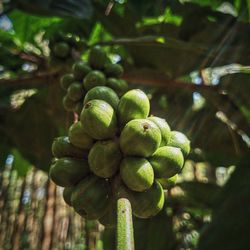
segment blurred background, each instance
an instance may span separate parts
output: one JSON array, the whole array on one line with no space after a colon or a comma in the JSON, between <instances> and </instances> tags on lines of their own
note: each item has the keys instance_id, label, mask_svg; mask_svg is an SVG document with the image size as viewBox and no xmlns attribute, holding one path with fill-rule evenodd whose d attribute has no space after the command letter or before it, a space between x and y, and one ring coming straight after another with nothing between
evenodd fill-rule
<instances>
[{"instance_id":1,"label":"blurred background","mask_svg":"<svg viewBox=\"0 0 250 250\"><path fill-rule=\"evenodd\" d=\"M170 187L166 194L165 208L156 216L149 220L134 219L136 250L186 250L190 249L207 250L250 250L249 234L250 212L250 137L250 2L246 0L233 0L229 1L215 0L180 0L132 1L118 0L110 1L88 0L2 0L0 4L0 249L87 249L110 250L115 249L115 229L106 229L100 224L94 221L84 221L65 204L62 198L62 190L48 179L48 171L52 160L51 145L54 137L67 134L67 130L74 119L74 114L63 110L62 99L65 93L61 90L59 80L61 75L68 71L75 60L87 58L88 48L94 45L101 45L108 54L111 61L120 63L126 69L123 78L128 81L130 88L141 88L147 93L151 103L151 113L165 118L173 130L180 130L191 139L192 151L176 184ZM76 44L67 60L55 57L51 50L51 43L61 34L74 39Z\"/></svg>"}]
</instances>

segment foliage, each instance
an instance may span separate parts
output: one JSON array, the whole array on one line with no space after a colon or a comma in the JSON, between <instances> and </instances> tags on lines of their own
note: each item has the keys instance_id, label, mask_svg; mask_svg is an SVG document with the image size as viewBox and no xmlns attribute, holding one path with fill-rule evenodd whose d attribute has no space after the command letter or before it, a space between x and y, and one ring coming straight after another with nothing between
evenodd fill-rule
<instances>
[{"instance_id":1,"label":"foliage","mask_svg":"<svg viewBox=\"0 0 250 250\"><path fill-rule=\"evenodd\" d=\"M247 208L248 172L247 168L250 142L249 136L250 132L249 71L249 31L250 11L249 0L231 0L226 2L219 0L193 1L179 1L175 0L161 1L115 1L108 15L104 15L109 1L90 0L32 1L13 0L5 3L5 22L10 22L9 29L0 29L0 145L1 152L0 159L1 167L9 154L16 156L16 164L20 169L19 174L24 175L28 164L47 171L51 160L51 150L52 139L56 136L64 135L73 119L73 115L64 112L61 104L63 95L59 86L59 77L67 71L70 65L55 65L50 62L48 40L59 31L66 34L71 33L87 40L89 46L96 44L103 46L110 54L111 61L119 61L125 68L124 78L136 86L144 89L151 98L151 113L168 119L171 127L187 133L192 142L193 151L188 159L194 162L204 162L214 169L236 165L236 169L226 186L222 188L212 184L198 183L181 183L178 187L185 195L168 196L166 208L158 217L148 221L135 222L135 234L138 249L157 249L174 249L197 246L197 238L192 237L192 243L184 238L194 232L202 232L197 249L247 249L249 244L243 231L249 232L246 222L249 215ZM212 222L205 228L206 221L203 219L212 212ZM108 242L114 236L109 232L104 235L104 242ZM182 217L185 212L192 218L185 221ZM77 55L86 58L88 51L82 55ZM176 227L175 220L182 221ZM138 242L138 238L149 239ZM236 225L236 229L230 230Z\"/></svg>"}]
</instances>

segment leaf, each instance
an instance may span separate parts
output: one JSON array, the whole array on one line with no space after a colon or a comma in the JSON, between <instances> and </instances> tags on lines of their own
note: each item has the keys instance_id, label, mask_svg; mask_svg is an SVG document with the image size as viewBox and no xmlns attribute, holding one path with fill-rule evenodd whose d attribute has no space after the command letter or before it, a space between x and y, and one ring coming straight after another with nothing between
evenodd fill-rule
<instances>
[{"instance_id":1,"label":"leaf","mask_svg":"<svg viewBox=\"0 0 250 250\"><path fill-rule=\"evenodd\" d=\"M115 245L116 237L116 230L112 228L105 228L105 229L102 234L101 237L102 235L103 250L115 250L116 248L116 243Z\"/></svg>"},{"instance_id":2,"label":"leaf","mask_svg":"<svg viewBox=\"0 0 250 250\"><path fill-rule=\"evenodd\" d=\"M134 218L134 224L135 246L136 250L150 250L154 249L161 250L172 250L175 243L175 237L173 231L173 224L172 217L168 216L167 211L167 207L164 207L161 212L152 218L148 219L142 219Z\"/></svg>"},{"instance_id":3,"label":"leaf","mask_svg":"<svg viewBox=\"0 0 250 250\"><path fill-rule=\"evenodd\" d=\"M34 39L38 32L44 31L45 30L50 27L53 23L56 23L60 21L60 19L55 17L39 17L32 15L16 10L11 12L11 14L9 14L9 18L10 18L13 24L13 28L15 35L23 45L24 42L34 42Z\"/></svg>"},{"instance_id":4,"label":"leaf","mask_svg":"<svg viewBox=\"0 0 250 250\"><path fill-rule=\"evenodd\" d=\"M13 149L11 153L11 156L12 154L14 158L13 165L13 170L14 168L17 172L18 176L22 177L26 176L27 172L31 169L31 165L30 162L29 162L23 158L23 157L17 149Z\"/></svg>"},{"instance_id":5,"label":"leaf","mask_svg":"<svg viewBox=\"0 0 250 250\"><path fill-rule=\"evenodd\" d=\"M189 181L191 182L183 182L179 184L179 185L188 197L192 198L192 200L198 203L200 203L206 207L211 208L216 202L217 197L219 192L220 192L220 188L218 185L211 183L204 183L198 182L192 181L194 182Z\"/></svg>"},{"instance_id":6,"label":"leaf","mask_svg":"<svg viewBox=\"0 0 250 250\"><path fill-rule=\"evenodd\" d=\"M1 45L5 47L6 48L14 48L18 47L18 41L16 35L15 36L14 32L10 32L6 31L0 29L0 41Z\"/></svg>"},{"instance_id":7,"label":"leaf","mask_svg":"<svg viewBox=\"0 0 250 250\"><path fill-rule=\"evenodd\" d=\"M84 19L89 19L92 14L92 5L90 1L91 0L32 0L34 1L26 0L13 0L12 2L17 5L19 9L26 11L33 14L42 15L54 16L58 15L59 16L75 18Z\"/></svg>"},{"instance_id":8,"label":"leaf","mask_svg":"<svg viewBox=\"0 0 250 250\"><path fill-rule=\"evenodd\" d=\"M58 129L56 125L55 121L53 117L54 115L53 108L49 107L46 101L50 96L44 91L39 92L39 93L32 96L24 102L20 109L14 112L8 114L4 123L4 130L6 134L11 141L12 145L16 147L23 157L36 167L45 171L49 169L52 156L51 151L51 145L53 140L58 134ZM57 102L54 102L55 107ZM54 91L54 97L56 94Z\"/></svg>"},{"instance_id":9,"label":"leaf","mask_svg":"<svg viewBox=\"0 0 250 250\"><path fill-rule=\"evenodd\" d=\"M250 178L249 157L248 157L238 165L234 173L232 174L230 179L223 189L220 195L220 199L218 200L216 209L213 212L212 221L202 232L198 245L198 250L208 250L212 249L217 250L225 249L230 250L243 250L250 249L249 233L250 203L250 184L249 180Z\"/></svg>"}]
</instances>

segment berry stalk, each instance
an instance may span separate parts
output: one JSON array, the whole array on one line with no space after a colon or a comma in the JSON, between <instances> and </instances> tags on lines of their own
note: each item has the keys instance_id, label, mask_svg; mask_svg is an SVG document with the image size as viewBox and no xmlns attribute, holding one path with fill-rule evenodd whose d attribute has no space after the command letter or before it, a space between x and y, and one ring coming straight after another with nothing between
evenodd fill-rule
<instances>
[{"instance_id":1,"label":"berry stalk","mask_svg":"<svg viewBox=\"0 0 250 250\"><path fill-rule=\"evenodd\" d=\"M133 229L132 212L131 205L129 200L125 198L119 198L117 202L117 250L134 250L134 240Z\"/></svg>"}]
</instances>

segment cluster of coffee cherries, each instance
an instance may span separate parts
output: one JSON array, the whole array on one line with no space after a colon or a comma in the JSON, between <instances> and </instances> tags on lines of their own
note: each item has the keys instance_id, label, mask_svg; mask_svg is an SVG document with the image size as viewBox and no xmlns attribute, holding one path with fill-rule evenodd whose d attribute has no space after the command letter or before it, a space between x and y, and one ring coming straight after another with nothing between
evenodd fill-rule
<instances>
[{"instance_id":1,"label":"cluster of coffee cherries","mask_svg":"<svg viewBox=\"0 0 250 250\"><path fill-rule=\"evenodd\" d=\"M57 63L61 64L63 63L64 64L68 62L71 63L72 59L74 58L74 54L79 53L81 53L87 46L86 40L76 35L69 33L57 32L52 35L50 35L49 40L49 44L48 44L50 51L50 55L51 63L57 64Z\"/></svg>"},{"instance_id":2,"label":"cluster of coffee cherries","mask_svg":"<svg viewBox=\"0 0 250 250\"><path fill-rule=\"evenodd\" d=\"M185 159L190 150L190 143L186 136L180 132L171 130L166 120L155 116L149 116L150 110L150 103L146 94L139 89L133 89L123 93L114 90L121 88L108 84L108 79L100 70L92 70L87 73L82 73L82 90L85 94L79 100L83 104L78 121L71 125L67 136L56 138L52 146L52 152L55 158L50 170L50 178L58 185L64 187L64 198L67 204L73 207L78 214L87 219L97 219L106 226L114 223L116 216L116 200L120 197L127 197L131 202L133 214L140 218L148 218L157 214L163 207L165 198L163 189L167 187L181 170ZM104 70L107 74L115 76L108 72L113 72L109 67L102 64ZM90 52L89 65L93 67L92 57ZM65 75L60 83L65 83ZM117 68L114 63L112 68Z\"/></svg>"},{"instance_id":3,"label":"cluster of coffee cherries","mask_svg":"<svg viewBox=\"0 0 250 250\"><path fill-rule=\"evenodd\" d=\"M67 92L63 99L63 104L64 108L68 111L73 111L80 114L84 104L94 95L96 91L100 91L107 92L111 93L110 88L114 91L112 94L117 94L113 96L115 97L116 95L121 96L128 88L127 82L121 79L123 72L123 67L118 64L112 64L109 60L106 54L100 47L96 46L90 50L88 58L88 62L81 60L78 61L73 64L71 72L66 74L62 76L61 81L61 87ZM98 86L103 86L103 88L95 89ZM88 92L88 97L84 99L84 97Z\"/></svg>"}]
</instances>

